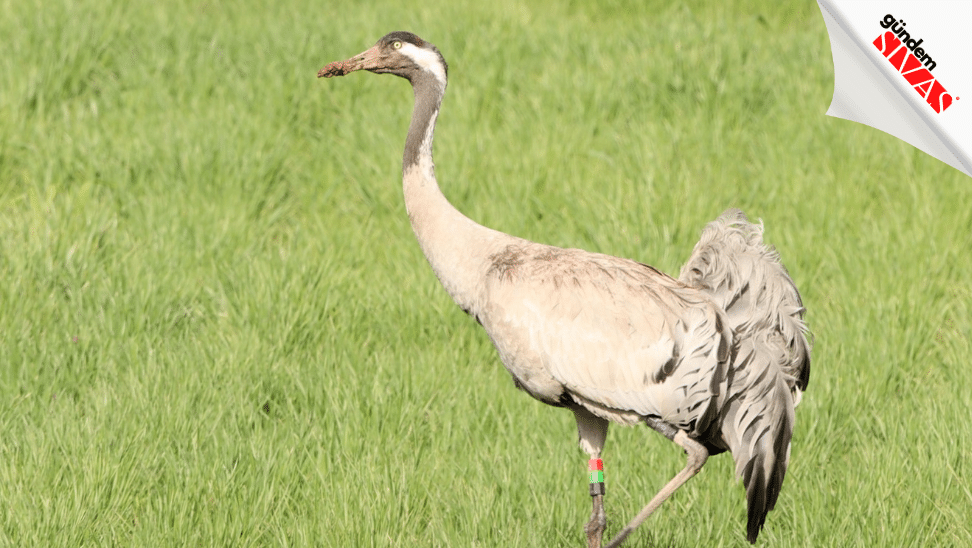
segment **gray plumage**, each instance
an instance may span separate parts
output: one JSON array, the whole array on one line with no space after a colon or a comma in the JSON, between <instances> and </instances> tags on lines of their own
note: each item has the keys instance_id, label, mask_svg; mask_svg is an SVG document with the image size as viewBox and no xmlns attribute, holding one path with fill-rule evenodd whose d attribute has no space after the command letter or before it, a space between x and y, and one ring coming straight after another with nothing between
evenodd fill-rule
<instances>
[{"instance_id":1,"label":"gray plumage","mask_svg":"<svg viewBox=\"0 0 972 548\"><path fill-rule=\"evenodd\" d=\"M709 454L730 450L746 486L749 509L748 540L754 541L776 499L785 475L793 426L793 409L809 377L809 350L799 294L775 253L762 243L760 226L749 223L740 211L729 211L706 228L679 281L636 261L575 249L566 249L530 242L481 226L458 212L441 193L434 172L432 146L435 124L446 86L447 65L435 46L408 32L390 33L360 55L325 66L319 77L340 76L358 70L395 74L410 81L416 98L403 158L403 188L406 207L414 233L436 276L458 305L485 328L516 385L540 401L574 411L581 448L593 458L601 456L609 421L627 425L644 422L687 450L688 464L609 545L617 546L676 489L700 470ZM599 548L606 523L601 495L594 495L592 517L586 528L589 546Z\"/></svg>"},{"instance_id":2,"label":"gray plumage","mask_svg":"<svg viewBox=\"0 0 972 548\"><path fill-rule=\"evenodd\" d=\"M808 384L810 369L810 346L804 321L804 308L797 289L775 251L764 244L762 238L763 226L750 223L740 210L730 210L706 227L690 259L681 271L680 280L709 294L725 311L736 341L727 402L721 413L723 438L736 463L736 473L746 484L749 511L748 540L754 542L769 510L773 510L786 472L794 420L794 410Z\"/></svg>"}]
</instances>

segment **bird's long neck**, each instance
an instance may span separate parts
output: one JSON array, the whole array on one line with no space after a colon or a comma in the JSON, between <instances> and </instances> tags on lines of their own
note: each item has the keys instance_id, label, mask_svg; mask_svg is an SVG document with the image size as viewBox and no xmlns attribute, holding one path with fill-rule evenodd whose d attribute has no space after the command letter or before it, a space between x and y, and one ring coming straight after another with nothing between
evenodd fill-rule
<instances>
[{"instance_id":1,"label":"bird's long neck","mask_svg":"<svg viewBox=\"0 0 972 548\"><path fill-rule=\"evenodd\" d=\"M460 307L475 315L482 303L482 279L486 272L488 258L508 236L479 225L459 212L443 195L435 177L432 153L433 134L445 86L428 73L411 81L416 99L406 142L403 160L403 186L406 209L414 232L423 252L441 283Z\"/></svg>"}]
</instances>

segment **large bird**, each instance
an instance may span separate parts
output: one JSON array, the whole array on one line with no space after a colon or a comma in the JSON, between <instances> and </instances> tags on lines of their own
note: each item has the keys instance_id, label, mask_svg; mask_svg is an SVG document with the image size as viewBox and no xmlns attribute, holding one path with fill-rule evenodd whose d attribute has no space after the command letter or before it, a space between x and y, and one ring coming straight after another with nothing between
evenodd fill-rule
<instances>
[{"instance_id":1,"label":"large bird","mask_svg":"<svg viewBox=\"0 0 972 548\"><path fill-rule=\"evenodd\" d=\"M608 545L617 546L675 490L700 470L709 455L729 450L746 487L748 506L747 540L754 543L779 495L788 463L795 407L809 380L810 352L801 298L775 251L762 243L762 225L751 224L739 210L730 210L706 227L678 281L634 260L531 242L484 227L464 216L444 197L435 178L432 150L435 124L447 84L447 64L437 48L410 32L392 32L359 55L324 66L317 77L342 76L357 70L398 75L412 83L415 101L403 156L403 189L407 213L417 239L436 276L457 304L485 328L516 386L544 403L574 412L581 448L590 455L592 515L585 529L589 547L599 547L606 524L601 456L609 422L630 425L643 422L685 449L687 464Z\"/></svg>"}]
</instances>

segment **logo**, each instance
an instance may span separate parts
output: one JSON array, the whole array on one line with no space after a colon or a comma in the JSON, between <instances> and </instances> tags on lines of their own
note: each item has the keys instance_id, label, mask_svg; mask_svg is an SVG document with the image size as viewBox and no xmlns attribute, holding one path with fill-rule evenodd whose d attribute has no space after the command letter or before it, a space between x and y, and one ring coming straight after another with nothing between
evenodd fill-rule
<instances>
[{"instance_id":1,"label":"logo","mask_svg":"<svg viewBox=\"0 0 972 548\"><path fill-rule=\"evenodd\" d=\"M920 47L924 39L911 39L911 34L905 30L906 21L897 19L888 13L879 24L885 29L889 29L872 42L880 52L930 106L937 113L944 112L953 102L953 98L930 72L938 65L924 48Z\"/></svg>"}]
</instances>

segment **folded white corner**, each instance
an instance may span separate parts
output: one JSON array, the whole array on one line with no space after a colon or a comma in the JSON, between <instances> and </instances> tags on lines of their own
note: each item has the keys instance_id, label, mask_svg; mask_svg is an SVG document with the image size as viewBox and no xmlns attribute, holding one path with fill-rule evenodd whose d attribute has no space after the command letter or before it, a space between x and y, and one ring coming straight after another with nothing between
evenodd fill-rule
<instances>
[{"instance_id":1,"label":"folded white corner","mask_svg":"<svg viewBox=\"0 0 972 548\"><path fill-rule=\"evenodd\" d=\"M830 0L817 0L831 40L835 75L835 91L828 115L866 124L905 141L972 177L972 89L967 75L972 51L949 51L949 44L962 44L961 37L950 36L951 40L929 40L928 49L935 47L935 67L930 60L925 65L940 69L933 73L924 67L918 57L909 58L916 50L899 50L894 36L881 24L891 20L889 9L899 9L896 17L906 26L905 16L914 17L907 29L932 38L946 36L950 30L959 31L958 26L941 24L942 19L912 12L929 9L933 2L858 2ZM972 20L972 2L953 2L950 7L969 12L966 16L954 14L960 20ZM881 41L883 37L890 39L891 46ZM896 24L893 29L905 29ZM963 94L970 96L960 101Z\"/></svg>"}]
</instances>

